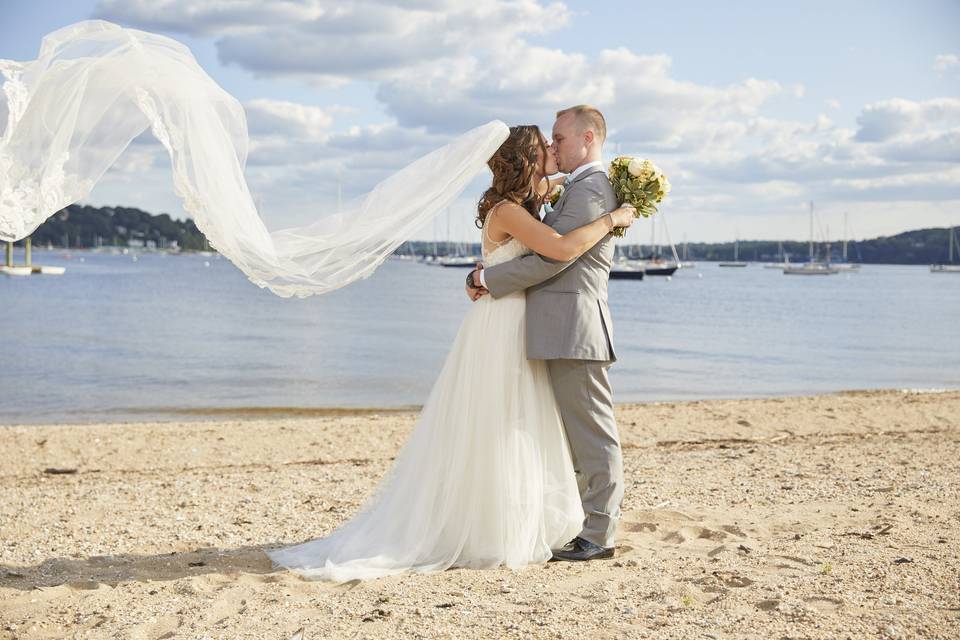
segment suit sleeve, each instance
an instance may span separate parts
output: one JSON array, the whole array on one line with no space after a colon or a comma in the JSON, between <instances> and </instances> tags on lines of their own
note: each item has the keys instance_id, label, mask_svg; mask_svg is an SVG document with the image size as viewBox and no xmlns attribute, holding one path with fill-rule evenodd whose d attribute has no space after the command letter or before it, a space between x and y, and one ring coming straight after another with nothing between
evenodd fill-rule
<instances>
[{"instance_id":1,"label":"suit sleeve","mask_svg":"<svg viewBox=\"0 0 960 640\"><path fill-rule=\"evenodd\" d=\"M555 276L576 262L577 259L563 262L533 253L484 269L484 277L487 288L495 299L539 284ZM590 183L578 185L568 193L559 216L554 222L555 231L563 234L595 220L607 212L606 199L603 193Z\"/></svg>"}]
</instances>

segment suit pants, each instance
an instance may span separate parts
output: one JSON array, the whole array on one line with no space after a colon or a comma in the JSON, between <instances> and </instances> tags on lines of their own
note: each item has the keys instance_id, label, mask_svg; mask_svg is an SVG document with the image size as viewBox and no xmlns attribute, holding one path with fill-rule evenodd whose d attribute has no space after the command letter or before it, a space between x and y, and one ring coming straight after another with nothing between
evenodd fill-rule
<instances>
[{"instance_id":1,"label":"suit pants","mask_svg":"<svg viewBox=\"0 0 960 640\"><path fill-rule=\"evenodd\" d=\"M608 373L611 362L590 360L557 359L546 361L570 447L585 516L581 537L603 547L612 547L624 492L622 453L614 415L612 393Z\"/></svg>"}]
</instances>

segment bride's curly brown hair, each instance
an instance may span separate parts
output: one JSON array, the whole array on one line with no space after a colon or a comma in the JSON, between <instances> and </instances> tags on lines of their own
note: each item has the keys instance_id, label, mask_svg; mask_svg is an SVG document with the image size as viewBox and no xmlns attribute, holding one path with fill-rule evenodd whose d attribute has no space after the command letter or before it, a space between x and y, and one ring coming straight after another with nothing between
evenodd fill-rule
<instances>
[{"instance_id":1,"label":"bride's curly brown hair","mask_svg":"<svg viewBox=\"0 0 960 640\"><path fill-rule=\"evenodd\" d=\"M493 182L480 199L475 223L478 228L482 228L489 211L498 203L505 200L518 204L539 220L538 212L543 198L537 192L538 176L542 177L546 172L547 147L538 127L534 125L511 126L509 136L489 160L488 165L493 173Z\"/></svg>"}]
</instances>

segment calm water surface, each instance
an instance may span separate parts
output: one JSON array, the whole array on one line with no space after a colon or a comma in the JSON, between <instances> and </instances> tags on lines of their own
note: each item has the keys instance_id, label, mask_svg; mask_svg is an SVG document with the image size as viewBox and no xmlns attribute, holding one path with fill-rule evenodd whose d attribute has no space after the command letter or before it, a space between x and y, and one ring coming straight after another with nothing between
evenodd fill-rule
<instances>
[{"instance_id":1,"label":"calm water surface","mask_svg":"<svg viewBox=\"0 0 960 640\"><path fill-rule=\"evenodd\" d=\"M65 276L0 277L4 356L0 376L0 423L166 418L179 409L262 407L398 407L422 404L470 303L461 289L465 271L390 260L369 279L327 295L306 299L282 299L249 283L231 263L216 256L144 254L135 263L130 256L34 251L35 263L67 266ZM713 263L698 263L696 268L664 278L609 283L618 361L611 371L617 402L786 395L850 389L960 387L960 275L931 274L926 267L864 266L859 273L822 277L787 276L754 264L744 269L720 269Z\"/></svg>"}]
</instances>

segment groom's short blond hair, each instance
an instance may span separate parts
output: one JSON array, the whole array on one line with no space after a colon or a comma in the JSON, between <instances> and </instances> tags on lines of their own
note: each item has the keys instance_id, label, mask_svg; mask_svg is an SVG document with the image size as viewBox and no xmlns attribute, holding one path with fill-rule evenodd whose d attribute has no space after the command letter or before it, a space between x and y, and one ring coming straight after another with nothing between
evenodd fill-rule
<instances>
[{"instance_id":1,"label":"groom's short blond hair","mask_svg":"<svg viewBox=\"0 0 960 640\"><path fill-rule=\"evenodd\" d=\"M578 105L557 112L556 118L569 114L573 114L577 124L581 126L584 130L591 129L602 145L606 137L606 128L605 119L601 112L596 108L590 105Z\"/></svg>"}]
</instances>

